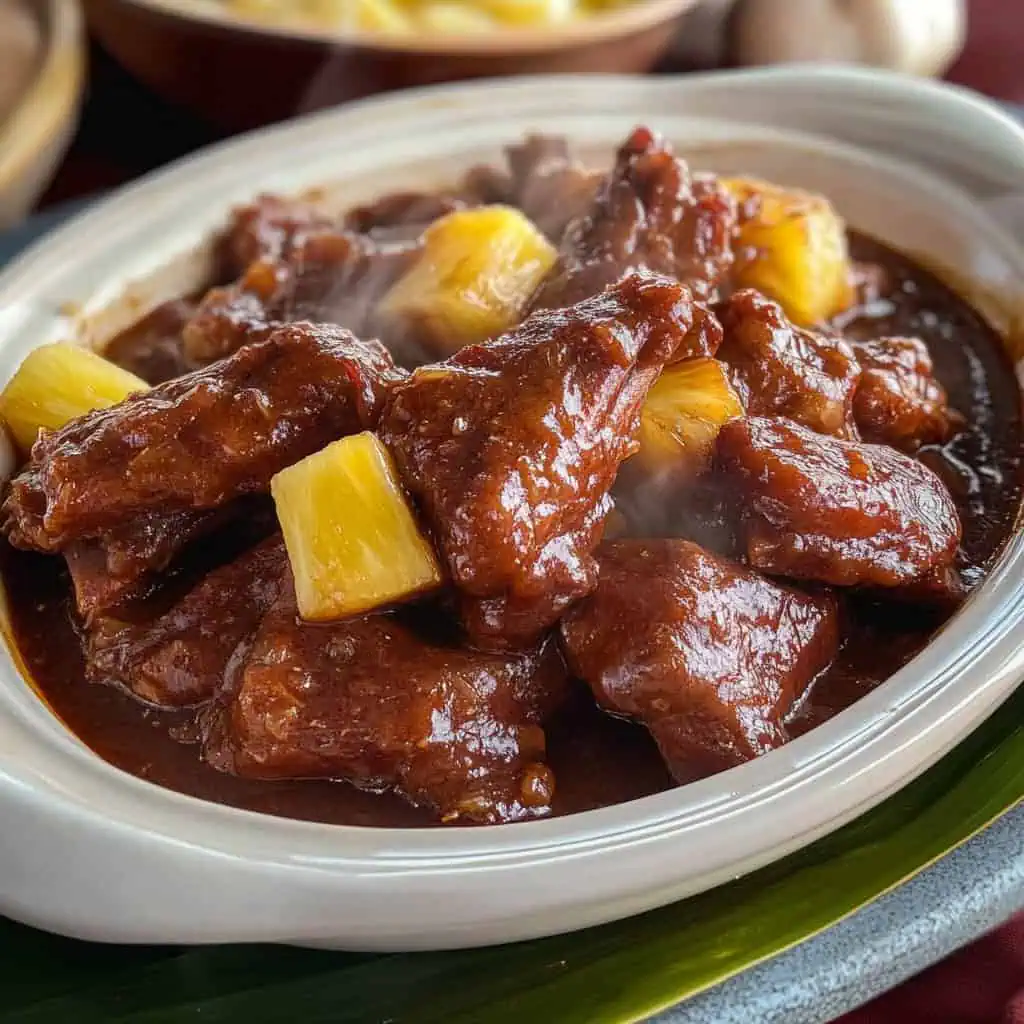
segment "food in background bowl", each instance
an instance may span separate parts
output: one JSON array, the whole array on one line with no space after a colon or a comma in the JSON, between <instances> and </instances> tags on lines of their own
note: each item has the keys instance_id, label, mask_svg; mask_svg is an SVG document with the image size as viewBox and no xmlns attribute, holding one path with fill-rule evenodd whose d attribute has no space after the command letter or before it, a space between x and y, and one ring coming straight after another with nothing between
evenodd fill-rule
<instances>
[{"instance_id":1,"label":"food in background bowl","mask_svg":"<svg viewBox=\"0 0 1024 1024\"><path fill-rule=\"evenodd\" d=\"M294 16L300 4L265 2L246 9L211 0L85 0L91 26L103 45L132 73L167 98L231 128L253 127L386 90L465 79L556 72L640 72L649 70L670 48L684 16L700 0L637 0L599 5L593 0L550 0L547 9L567 15L558 19L515 22L512 11L544 11L544 0L480 0L480 4L422 0L379 0L374 6L344 3L335 6L346 17L334 21ZM582 17L568 15L583 10L595 12Z\"/></svg>"},{"instance_id":2,"label":"food in background bowl","mask_svg":"<svg viewBox=\"0 0 1024 1024\"><path fill-rule=\"evenodd\" d=\"M239 15L281 24L308 25L333 30L409 35L419 32L466 33L488 32L504 27L536 27L553 26L596 15L636 0L218 0L230 11Z\"/></svg>"},{"instance_id":3,"label":"food in background bowl","mask_svg":"<svg viewBox=\"0 0 1024 1024\"><path fill-rule=\"evenodd\" d=\"M640 127L623 142L611 170L593 171L574 161L564 140L534 137L509 150L507 168L478 168L448 192L393 195L335 217L309 201L266 196L236 211L220 239L217 274L204 295L175 301L112 342L103 358L58 346L34 351L8 385L0 410L25 449L35 427L45 427L8 492L4 517L12 551L4 569L19 649L49 703L100 755L152 781L234 805L347 824L500 823L588 809L702 778L768 752L855 702L919 651L977 583L1011 534L1019 506L1020 397L998 335L957 295L915 262L847 229L827 198L752 179L694 174L654 132Z\"/></svg>"}]
</instances>

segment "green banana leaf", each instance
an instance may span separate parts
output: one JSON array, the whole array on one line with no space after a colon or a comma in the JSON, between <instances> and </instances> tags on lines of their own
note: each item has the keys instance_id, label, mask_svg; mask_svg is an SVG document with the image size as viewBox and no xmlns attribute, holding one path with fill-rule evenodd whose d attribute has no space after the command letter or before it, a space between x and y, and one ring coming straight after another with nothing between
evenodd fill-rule
<instances>
[{"instance_id":1,"label":"green banana leaf","mask_svg":"<svg viewBox=\"0 0 1024 1024\"><path fill-rule=\"evenodd\" d=\"M1022 689L970 738L917 781L857 821L800 852L727 886L636 918L569 935L492 949L449 953L381 956L333 953L264 946L181 949L96 946L46 935L0 919L0 1016L13 1024L173 1024L192 1019L208 1024L301 1021L305 1024L498 1024L557 1019L564 1024L614 1024L638 1020L695 993L809 937L881 895L961 843L1024 799L1024 693Z\"/></svg>"}]
</instances>

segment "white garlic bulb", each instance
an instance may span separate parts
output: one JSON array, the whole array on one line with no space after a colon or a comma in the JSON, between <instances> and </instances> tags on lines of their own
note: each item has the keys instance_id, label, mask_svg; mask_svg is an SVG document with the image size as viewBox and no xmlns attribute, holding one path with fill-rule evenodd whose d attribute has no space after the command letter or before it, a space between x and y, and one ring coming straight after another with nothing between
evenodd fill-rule
<instances>
[{"instance_id":1,"label":"white garlic bulb","mask_svg":"<svg viewBox=\"0 0 1024 1024\"><path fill-rule=\"evenodd\" d=\"M960 52L966 34L966 13L964 0L741 0L733 26L733 56L739 64L764 64L813 61L861 63L919 75L937 75L945 71Z\"/></svg>"}]
</instances>

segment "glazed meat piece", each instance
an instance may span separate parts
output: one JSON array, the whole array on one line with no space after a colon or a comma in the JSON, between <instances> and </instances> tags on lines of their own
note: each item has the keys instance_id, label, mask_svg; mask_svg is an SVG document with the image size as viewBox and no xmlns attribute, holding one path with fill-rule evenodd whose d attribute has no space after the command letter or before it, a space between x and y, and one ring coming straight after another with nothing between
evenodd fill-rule
<instances>
[{"instance_id":1,"label":"glazed meat piece","mask_svg":"<svg viewBox=\"0 0 1024 1024\"><path fill-rule=\"evenodd\" d=\"M308 232L335 227L334 219L311 203L267 194L258 197L253 203L236 208L232 213L229 223L218 241L216 257L220 276L227 279L239 277L254 261L277 261Z\"/></svg>"},{"instance_id":2,"label":"glazed meat piece","mask_svg":"<svg viewBox=\"0 0 1024 1024\"><path fill-rule=\"evenodd\" d=\"M898 587L920 582L953 562L962 532L955 505L941 480L921 463L891 448L825 437L790 421L754 418L729 422L719 433L717 445L718 464L730 478L743 521L747 557L751 565L765 572L847 586Z\"/></svg>"},{"instance_id":3,"label":"glazed meat piece","mask_svg":"<svg viewBox=\"0 0 1024 1024\"><path fill-rule=\"evenodd\" d=\"M508 200L522 210L531 221L554 243L559 244L570 221L585 214L592 205L597 187L603 176L598 172L587 169L572 159L567 142L564 138L534 135L519 144L508 147L507 154L510 172L510 193Z\"/></svg>"},{"instance_id":4,"label":"glazed meat piece","mask_svg":"<svg viewBox=\"0 0 1024 1024\"><path fill-rule=\"evenodd\" d=\"M195 705L212 698L224 679L230 661L237 648L254 634L261 620L280 595L288 562L280 535L275 535L233 562L214 570L175 606L151 623L135 624L112 619L100 620L89 634L87 650L87 676L93 682L118 684L149 703L167 707Z\"/></svg>"},{"instance_id":5,"label":"glazed meat piece","mask_svg":"<svg viewBox=\"0 0 1024 1024\"><path fill-rule=\"evenodd\" d=\"M163 303L127 331L118 336L102 351L105 357L153 386L199 368L184 352L183 329L196 312L197 302L191 299L180 299Z\"/></svg>"},{"instance_id":6,"label":"glazed meat piece","mask_svg":"<svg viewBox=\"0 0 1024 1024\"><path fill-rule=\"evenodd\" d=\"M562 621L562 637L571 670L590 685L599 704L613 713L638 719L651 731L670 770L680 783L702 777L751 759L786 742L785 718L815 676L828 666L837 652L839 631L836 604L830 596L804 593L778 584L684 540L620 540L599 547L600 581L595 592L571 610Z\"/></svg>"},{"instance_id":7,"label":"glazed meat piece","mask_svg":"<svg viewBox=\"0 0 1024 1024\"><path fill-rule=\"evenodd\" d=\"M183 331L187 357L200 365L231 354L242 346L265 337L275 328L297 320L341 326L361 335L367 332L373 306L416 256L416 245L382 244L368 237L334 230L309 231L289 245L278 259L253 261L236 284L210 290Z\"/></svg>"},{"instance_id":8,"label":"glazed meat piece","mask_svg":"<svg viewBox=\"0 0 1024 1024\"><path fill-rule=\"evenodd\" d=\"M963 417L949 407L945 390L935 377L933 364L926 345L917 338L889 337L852 344L862 370L854 400L854 416L862 437L866 440L912 452L924 445L945 443L963 426Z\"/></svg>"},{"instance_id":9,"label":"glazed meat piece","mask_svg":"<svg viewBox=\"0 0 1024 1024\"><path fill-rule=\"evenodd\" d=\"M142 514L98 537L74 542L64 550L79 615L88 623L96 616L141 598L160 588L165 570L172 568L183 555L201 544L216 544L218 554L239 551L260 541L278 527L274 507L268 497L257 496L238 499L214 510L198 512L151 512Z\"/></svg>"},{"instance_id":10,"label":"glazed meat piece","mask_svg":"<svg viewBox=\"0 0 1024 1024\"><path fill-rule=\"evenodd\" d=\"M852 348L842 337L799 328L790 322L779 305L754 290L741 290L721 305L718 311L725 337L717 356L729 365L733 383L749 415L756 416L784 416L820 433L847 438L857 438L852 409L861 368Z\"/></svg>"},{"instance_id":11,"label":"glazed meat piece","mask_svg":"<svg viewBox=\"0 0 1024 1024\"><path fill-rule=\"evenodd\" d=\"M689 336L692 305L688 291L677 283L636 275L571 309L535 313L514 330L488 343L466 347L447 361L422 368L395 391L382 420L382 434L395 457L407 487L418 502L456 585L469 601L465 621L480 645L524 642L542 633L572 601L591 590L596 572L591 554L612 504L608 494L622 460L635 452L639 410L665 362L696 336Z\"/></svg>"},{"instance_id":12,"label":"glazed meat piece","mask_svg":"<svg viewBox=\"0 0 1024 1024\"><path fill-rule=\"evenodd\" d=\"M600 186L590 210L569 225L562 242L559 262L535 299L533 309L568 306L596 294L631 271L644 270L674 278L688 287L698 301L714 298L718 284L733 262L731 243L737 220L735 202L713 177L692 177L685 162L675 157L665 142L646 128L637 128L619 151L614 169Z\"/></svg>"},{"instance_id":13,"label":"glazed meat piece","mask_svg":"<svg viewBox=\"0 0 1024 1024\"><path fill-rule=\"evenodd\" d=\"M65 428L41 436L26 468L14 479L5 507L9 537L13 545L56 552L75 540L104 535L147 512L167 513L213 509L245 494L266 493L273 474L342 436L375 426L388 385L396 380L392 360L380 343L360 341L345 330L298 323L278 330L263 342L247 346L226 360L72 421Z\"/></svg>"},{"instance_id":14,"label":"glazed meat piece","mask_svg":"<svg viewBox=\"0 0 1024 1024\"><path fill-rule=\"evenodd\" d=\"M74 590L77 612L87 620L147 591L158 574L169 566L177 555L195 540L221 525L228 509L205 512L150 513L142 515L101 537L75 542L66 549L65 555Z\"/></svg>"},{"instance_id":15,"label":"glazed meat piece","mask_svg":"<svg viewBox=\"0 0 1024 1024\"><path fill-rule=\"evenodd\" d=\"M322 777L344 779L366 789L395 789L415 804L433 808L443 820L494 823L543 815L549 813L555 778L545 763L545 736L540 722L560 701L566 674L554 643L521 655L492 655L430 643L394 616L376 615L321 626L300 623L293 590L289 587L262 623L231 700L214 714L206 745L206 757L215 767L247 777L270 779Z\"/></svg>"}]
</instances>

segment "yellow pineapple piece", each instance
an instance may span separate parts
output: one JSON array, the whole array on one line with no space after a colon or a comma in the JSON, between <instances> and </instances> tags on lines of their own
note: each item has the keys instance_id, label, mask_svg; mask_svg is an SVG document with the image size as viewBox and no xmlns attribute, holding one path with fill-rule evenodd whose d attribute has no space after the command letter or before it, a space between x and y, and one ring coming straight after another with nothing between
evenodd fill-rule
<instances>
[{"instance_id":1,"label":"yellow pineapple piece","mask_svg":"<svg viewBox=\"0 0 1024 1024\"><path fill-rule=\"evenodd\" d=\"M412 31L412 24L405 12L401 10L400 6L390 0L325 0L314 0L326 7L324 17L328 16L334 8L337 12L334 17L340 17L345 9L354 10L355 25L358 29L397 34L403 34Z\"/></svg>"},{"instance_id":2,"label":"yellow pineapple piece","mask_svg":"<svg viewBox=\"0 0 1024 1024\"><path fill-rule=\"evenodd\" d=\"M500 22L510 25L527 26L541 26L570 20L578 13L576 0L480 0L481 6Z\"/></svg>"},{"instance_id":3,"label":"yellow pineapple piece","mask_svg":"<svg viewBox=\"0 0 1024 1024\"><path fill-rule=\"evenodd\" d=\"M666 467L672 471L699 472L706 467L719 430L729 420L743 415L743 407L728 379L725 366L716 359L696 358L667 367L649 393L641 414L639 460L651 469Z\"/></svg>"},{"instance_id":4,"label":"yellow pineapple piece","mask_svg":"<svg viewBox=\"0 0 1024 1024\"><path fill-rule=\"evenodd\" d=\"M465 35L495 31L498 26L494 20L487 12L454 0L431 0L418 9L418 22L422 28L434 33L444 34Z\"/></svg>"},{"instance_id":5,"label":"yellow pineapple piece","mask_svg":"<svg viewBox=\"0 0 1024 1024\"><path fill-rule=\"evenodd\" d=\"M780 303L792 321L807 326L822 322L847 308L853 300L850 259L848 250L845 223L825 197L748 178L726 178L721 182L735 197L748 217L742 220L736 245L737 261L734 270L734 279L738 287L754 288Z\"/></svg>"},{"instance_id":6,"label":"yellow pineapple piece","mask_svg":"<svg viewBox=\"0 0 1024 1024\"><path fill-rule=\"evenodd\" d=\"M144 381L87 348L68 343L52 343L34 350L25 359L0 396L0 415L20 449L25 453L29 452L40 430L56 430L72 420L94 410L115 405L132 393L149 389Z\"/></svg>"},{"instance_id":7,"label":"yellow pineapple piece","mask_svg":"<svg viewBox=\"0 0 1024 1024\"><path fill-rule=\"evenodd\" d=\"M425 250L411 269L387 292L379 308L385 319L395 318L399 323L416 325L426 341L442 354L449 355L465 345L482 341L511 327L518 321L521 311L556 260L556 250L521 212L509 207L494 205L450 213L433 223L424 234Z\"/></svg>"},{"instance_id":8,"label":"yellow pineapple piece","mask_svg":"<svg viewBox=\"0 0 1024 1024\"><path fill-rule=\"evenodd\" d=\"M300 616L310 621L324 621L357 615L416 595L439 586L443 577L432 547L418 527L387 448L374 434L366 432L340 440L275 475L270 485L293 573Z\"/></svg>"},{"instance_id":9,"label":"yellow pineapple piece","mask_svg":"<svg viewBox=\"0 0 1024 1024\"><path fill-rule=\"evenodd\" d=\"M283 24L292 23L307 23L321 27L397 34L410 33L413 25L399 3L394 0L228 0L236 14Z\"/></svg>"}]
</instances>

